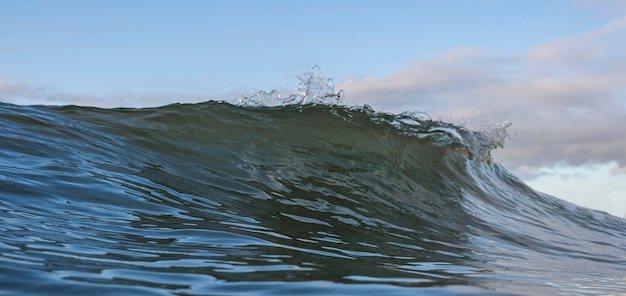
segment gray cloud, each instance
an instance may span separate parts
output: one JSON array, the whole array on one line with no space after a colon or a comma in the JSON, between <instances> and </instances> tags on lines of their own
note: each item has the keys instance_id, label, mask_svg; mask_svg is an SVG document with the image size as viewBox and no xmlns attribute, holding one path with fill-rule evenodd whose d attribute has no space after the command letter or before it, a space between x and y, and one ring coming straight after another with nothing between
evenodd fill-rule
<instances>
[{"instance_id":1,"label":"gray cloud","mask_svg":"<svg viewBox=\"0 0 626 296\"><path fill-rule=\"evenodd\" d=\"M626 16L595 30L537 45L518 55L503 54L470 47L454 49L433 59L416 61L407 67L383 78L366 77L349 79L338 84L338 88L344 89L348 100L355 104L368 104L379 110L394 111L425 111L433 117L464 124L473 129L483 129L502 120L509 120L514 123L510 130L512 137L505 149L495 152L497 160L525 177L536 175L539 167L559 164L580 165L616 161L618 165L611 173L626 173L626 129L622 127L626 120L626 56L621 51L626 45Z\"/></svg>"}]
</instances>

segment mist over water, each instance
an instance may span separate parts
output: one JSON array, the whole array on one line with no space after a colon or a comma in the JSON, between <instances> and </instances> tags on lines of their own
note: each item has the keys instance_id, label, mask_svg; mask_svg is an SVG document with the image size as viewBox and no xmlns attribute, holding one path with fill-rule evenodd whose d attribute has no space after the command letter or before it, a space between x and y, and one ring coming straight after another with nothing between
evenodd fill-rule
<instances>
[{"instance_id":1,"label":"mist over water","mask_svg":"<svg viewBox=\"0 0 626 296\"><path fill-rule=\"evenodd\" d=\"M573 205L534 191L491 158L490 150L503 146L508 123L480 133L433 119L422 113L385 114L366 107L346 107L341 92L335 92L331 81L306 74L298 93L285 99L271 92L239 98L238 103L210 102L139 109L105 109L71 106L18 106L0 103L0 257L0 294L29 294L64 295L88 292L97 294L194 295L390 294L394 295L507 294L619 294L626 290L626 220Z\"/></svg>"}]
</instances>

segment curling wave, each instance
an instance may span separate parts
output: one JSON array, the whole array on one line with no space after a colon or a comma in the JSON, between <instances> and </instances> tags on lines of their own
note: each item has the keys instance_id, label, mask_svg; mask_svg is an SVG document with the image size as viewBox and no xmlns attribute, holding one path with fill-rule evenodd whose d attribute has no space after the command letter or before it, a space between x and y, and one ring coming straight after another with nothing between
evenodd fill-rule
<instances>
[{"instance_id":1,"label":"curling wave","mask_svg":"<svg viewBox=\"0 0 626 296\"><path fill-rule=\"evenodd\" d=\"M395 295L487 293L552 294L558 293L609 294L626 290L626 223L620 218L582 208L534 191L492 159L488 151L503 146L507 122L483 133L428 118L422 113L384 114L367 107L349 107L344 104L342 94L329 87L316 88L311 86L286 101L269 92L274 104L265 104L267 93L240 99L240 103L210 102L139 109L105 109L71 106L18 106L0 103L0 262L0 294L70 294L87 289L97 294L202 294L237 295L250 293L275 295L312 294L372 294L391 293Z\"/></svg>"}]
</instances>

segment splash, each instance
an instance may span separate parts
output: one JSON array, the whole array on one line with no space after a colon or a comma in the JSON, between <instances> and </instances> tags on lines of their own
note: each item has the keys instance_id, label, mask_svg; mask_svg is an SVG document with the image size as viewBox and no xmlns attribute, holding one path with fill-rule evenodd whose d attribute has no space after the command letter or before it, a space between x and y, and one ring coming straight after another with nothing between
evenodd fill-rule
<instances>
[{"instance_id":1,"label":"splash","mask_svg":"<svg viewBox=\"0 0 626 296\"><path fill-rule=\"evenodd\" d=\"M317 65L298 77L299 81L297 93L282 98L278 90L272 90L268 92L262 90L256 91L251 95L238 97L234 104L245 107L267 107L296 105L319 104L332 106L337 105L342 106L346 105L343 90L336 90L333 79L326 79Z\"/></svg>"},{"instance_id":2,"label":"splash","mask_svg":"<svg viewBox=\"0 0 626 296\"><path fill-rule=\"evenodd\" d=\"M259 90L248 96L240 96L233 104L245 107L269 107L301 105L312 105L343 106L355 111L368 114L373 122L389 124L405 134L422 138L430 138L437 144L444 146L454 146L464 155L468 158L491 164L493 161L490 151L499 148L503 148L505 140L508 136L507 129L512 123L507 121L499 123L484 131L475 132L463 127L457 126L438 120L434 121L428 113L416 111L406 111L399 114L394 114L376 111L368 104L347 106L343 90L336 90L333 79L327 79L322 73L319 66L315 65L308 71L298 77L299 81L297 93L284 97L277 90L267 91Z\"/></svg>"}]
</instances>

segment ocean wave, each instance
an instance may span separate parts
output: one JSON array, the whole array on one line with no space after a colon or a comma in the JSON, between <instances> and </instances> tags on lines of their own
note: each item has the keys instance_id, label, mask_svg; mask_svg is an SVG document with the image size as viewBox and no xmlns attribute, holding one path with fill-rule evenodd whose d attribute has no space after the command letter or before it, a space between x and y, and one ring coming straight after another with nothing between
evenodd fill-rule
<instances>
[{"instance_id":1,"label":"ocean wave","mask_svg":"<svg viewBox=\"0 0 626 296\"><path fill-rule=\"evenodd\" d=\"M626 222L622 219L576 206L533 190L492 159L489 151L504 146L508 121L481 132L435 120L420 112L393 114L377 112L367 106L349 106L328 80L312 74L304 79L299 93L282 99L273 91L239 99L237 104L211 101L197 104L176 104L155 108L131 109L106 109L72 106L18 106L0 103L0 230L0 294L69 294L87 289L98 294L292 294L307 291L311 294L453 294L492 293L547 294L565 293L610 294L626 289L623 276L626 270Z\"/></svg>"}]
</instances>

